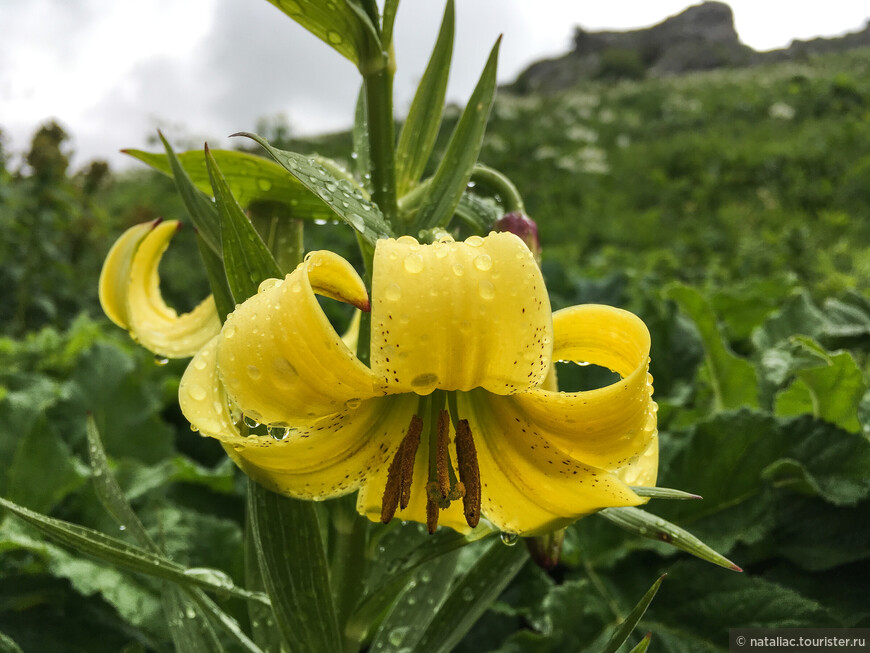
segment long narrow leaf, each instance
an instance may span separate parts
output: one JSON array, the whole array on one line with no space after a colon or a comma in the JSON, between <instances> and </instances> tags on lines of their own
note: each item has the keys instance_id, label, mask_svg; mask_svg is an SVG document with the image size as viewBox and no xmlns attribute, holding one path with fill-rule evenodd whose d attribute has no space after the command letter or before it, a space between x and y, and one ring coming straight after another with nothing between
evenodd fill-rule
<instances>
[{"instance_id":1,"label":"long narrow leaf","mask_svg":"<svg viewBox=\"0 0 870 653\"><path fill-rule=\"evenodd\" d=\"M216 251L212 250L198 234L197 243L201 258L203 262L218 314L222 323L226 320L227 315L234 310L235 302L229 286L220 250Z\"/></svg>"},{"instance_id":2,"label":"long narrow leaf","mask_svg":"<svg viewBox=\"0 0 870 653\"><path fill-rule=\"evenodd\" d=\"M495 91L498 54L501 39L499 38L492 50L480 79L451 137L439 166L429 186L426 197L416 217L416 229L429 229L447 224L451 218L469 181L480 150Z\"/></svg>"},{"instance_id":3,"label":"long narrow leaf","mask_svg":"<svg viewBox=\"0 0 870 653\"><path fill-rule=\"evenodd\" d=\"M279 496L250 481L249 486L249 508L253 526L254 539L266 588L270 598L278 625L290 650L299 653L314 651L341 651L341 639L330 585L328 564L316 506L311 502Z\"/></svg>"},{"instance_id":4,"label":"long narrow leaf","mask_svg":"<svg viewBox=\"0 0 870 653\"><path fill-rule=\"evenodd\" d=\"M54 539L82 553L126 569L189 586L194 586L248 600L254 600L268 605L268 598L260 593L248 591L238 587L224 574L215 570L189 570L171 560L95 530L46 516L4 499L0 497L0 505Z\"/></svg>"},{"instance_id":5,"label":"long narrow leaf","mask_svg":"<svg viewBox=\"0 0 870 653\"><path fill-rule=\"evenodd\" d=\"M496 541L461 578L452 588L419 641L416 650L438 653L447 653L457 644L494 601L518 572L528 559L525 547L506 546Z\"/></svg>"},{"instance_id":6,"label":"long narrow leaf","mask_svg":"<svg viewBox=\"0 0 870 653\"><path fill-rule=\"evenodd\" d=\"M322 166L302 155L273 148L265 139L251 133L239 133L258 142L273 158L300 181L316 197L339 218L351 226L370 244L374 245L378 239L392 236L392 232L379 208L365 198L361 192L345 179L338 179Z\"/></svg>"},{"instance_id":7,"label":"long narrow leaf","mask_svg":"<svg viewBox=\"0 0 870 653\"><path fill-rule=\"evenodd\" d=\"M743 571L738 566L705 544L689 532L665 520L634 507L624 507L620 508L608 508L600 511L596 514L624 529L639 535L652 539L668 543L701 559L734 571Z\"/></svg>"},{"instance_id":8,"label":"long narrow leaf","mask_svg":"<svg viewBox=\"0 0 870 653\"><path fill-rule=\"evenodd\" d=\"M418 182L429 159L440 128L452 55L454 36L454 0L447 0L439 34L428 64L417 90L406 120L401 131L396 152L396 177L397 193L400 198Z\"/></svg>"},{"instance_id":9,"label":"long narrow leaf","mask_svg":"<svg viewBox=\"0 0 870 653\"><path fill-rule=\"evenodd\" d=\"M666 575L662 575L654 583L644 595L624 621L620 625L606 646L602 653L616 653L629 636L645 613L648 607L652 601Z\"/></svg>"},{"instance_id":10,"label":"long narrow leaf","mask_svg":"<svg viewBox=\"0 0 870 653\"><path fill-rule=\"evenodd\" d=\"M226 181L209 149L205 148L205 157L221 222L221 241L224 266L229 287L236 302L240 302L256 294L259 284L267 278L278 278L283 276L271 253L233 196Z\"/></svg>"},{"instance_id":11,"label":"long narrow leaf","mask_svg":"<svg viewBox=\"0 0 870 653\"><path fill-rule=\"evenodd\" d=\"M399 4L399 0L385 0L384 4L383 15L382 42L385 49L389 49L392 44L393 38L393 29Z\"/></svg>"},{"instance_id":12,"label":"long narrow leaf","mask_svg":"<svg viewBox=\"0 0 870 653\"><path fill-rule=\"evenodd\" d=\"M163 158L159 154L150 155L136 151L126 152L154 166L138 154L160 160L166 168L164 172L171 175L188 213L200 236L213 251L220 254L221 250L220 239L220 221L218 213L212 201L199 189L195 185L162 133L158 132L165 149L166 154Z\"/></svg>"},{"instance_id":13,"label":"long narrow leaf","mask_svg":"<svg viewBox=\"0 0 870 653\"><path fill-rule=\"evenodd\" d=\"M167 618L170 634L177 651L183 651L193 653L223 653L225 649L221 644L209 620L203 617L194 605L190 605L177 586L166 586L162 594L162 600L165 614Z\"/></svg>"},{"instance_id":14,"label":"long narrow leaf","mask_svg":"<svg viewBox=\"0 0 870 653\"><path fill-rule=\"evenodd\" d=\"M371 189L371 170L370 147L367 133L368 125L368 116L365 92L365 86L361 85L356 104L354 123L352 130L354 171L359 179L363 180L363 185L370 193Z\"/></svg>"},{"instance_id":15,"label":"long narrow leaf","mask_svg":"<svg viewBox=\"0 0 870 653\"><path fill-rule=\"evenodd\" d=\"M639 496L652 498L676 500L695 500L702 499L702 496L671 488L652 487L632 486L632 491Z\"/></svg>"}]
</instances>

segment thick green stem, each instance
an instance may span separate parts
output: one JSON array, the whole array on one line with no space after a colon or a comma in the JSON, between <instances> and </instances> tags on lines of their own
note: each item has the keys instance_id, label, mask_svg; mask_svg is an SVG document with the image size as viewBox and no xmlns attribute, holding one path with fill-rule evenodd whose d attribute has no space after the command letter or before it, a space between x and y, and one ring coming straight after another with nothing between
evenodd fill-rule
<instances>
[{"instance_id":1,"label":"thick green stem","mask_svg":"<svg viewBox=\"0 0 870 653\"><path fill-rule=\"evenodd\" d=\"M471 175L471 181L485 188L498 195L501 199L501 203L506 214L514 211L525 212L523 200L516 186L503 174L499 171L481 164L476 164Z\"/></svg>"},{"instance_id":2,"label":"thick green stem","mask_svg":"<svg viewBox=\"0 0 870 653\"><path fill-rule=\"evenodd\" d=\"M385 63L376 70L365 74L364 80L367 108L372 197L390 224L395 227L397 223L398 212L397 207L395 165L395 128L393 116L393 71L392 58L385 53L381 53Z\"/></svg>"}]
</instances>

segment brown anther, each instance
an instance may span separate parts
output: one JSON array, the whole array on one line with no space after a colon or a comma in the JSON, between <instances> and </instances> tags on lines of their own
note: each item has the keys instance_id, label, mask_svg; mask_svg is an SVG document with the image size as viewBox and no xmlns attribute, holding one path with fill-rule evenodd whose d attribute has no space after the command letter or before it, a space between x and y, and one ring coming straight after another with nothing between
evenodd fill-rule
<instances>
[{"instance_id":1,"label":"brown anther","mask_svg":"<svg viewBox=\"0 0 870 653\"><path fill-rule=\"evenodd\" d=\"M476 450L468 420L458 420L455 440L457 455L457 464L459 476L465 488L463 500L464 514L468 525L473 528L479 524L481 510L481 489L480 474Z\"/></svg>"},{"instance_id":2,"label":"brown anther","mask_svg":"<svg viewBox=\"0 0 870 653\"><path fill-rule=\"evenodd\" d=\"M440 510L438 504L430 498L427 497L426 509L427 523L427 529L429 534L434 534L437 528L439 513Z\"/></svg>"},{"instance_id":3,"label":"brown anther","mask_svg":"<svg viewBox=\"0 0 870 653\"><path fill-rule=\"evenodd\" d=\"M413 476L414 463L417 450L420 442L423 425L422 419L416 415L414 415L409 426L408 432L403 440L400 450L402 458L401 465L401 486L400 505L401 509L406 509L409 503Z\"/></svg>"},{"instance_id":4,"label":"brown anther","mask_svg":"<svg viewBox=\"0 0 870 653\"><path fill-rule=\"evenodd\" d=\"M401 443L388 469L388 475L382 499L381 522L385 524L391 520L400 504L402 509L406 508L409 501L413 475L414 460L422 431L423 421L415 414L411 420L408 430Z\"/></svg>"},{"instance_id":5,"label":"brown anther","mask_svg":"<svg viewBox=\"0 0 870 653\"><path fill-rule=\"evenodd\" d=\"M447 499L450 491L450 487L448 471L449 417L448 411L442 409L439 414L437 426L438 430L437 437L437 445L436 449L437 455L436 461L437 469L437 478L441 500Z\"/></svg>"}]
</instances>

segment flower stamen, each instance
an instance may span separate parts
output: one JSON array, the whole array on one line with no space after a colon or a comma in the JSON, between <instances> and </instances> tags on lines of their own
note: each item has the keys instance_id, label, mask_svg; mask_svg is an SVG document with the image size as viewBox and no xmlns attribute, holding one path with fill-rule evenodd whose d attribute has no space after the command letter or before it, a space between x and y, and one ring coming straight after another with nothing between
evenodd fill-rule
<instances>
[{"instance_id":1,"label":"flower stamen","mask_svg":"<svg viewBox=\"0 0 870 653\"><path fill-rule=\"evenodd\" d=\"M457 454L457 464L460 481L464 486L463 504L466 521L469 526L473 528L478 525L481 514L481 489L480 474L476 450L468 420L462 419L457 422L455 442Z\"/></svg>"},{"instance_id":2,"label":"flower stamen","mask_svg":"<svg viewBox=\"0 0 870 653\"><path fill-rule=\"evenodd\" d=\"M390 522L399 506L404 510L408 505L413 477L414 461L419 444L423 428L423 422L419 416L413 415L408 430L401 443L390 465L382 499L381 522L385 524Z\"/></svg>"}]
</instances>

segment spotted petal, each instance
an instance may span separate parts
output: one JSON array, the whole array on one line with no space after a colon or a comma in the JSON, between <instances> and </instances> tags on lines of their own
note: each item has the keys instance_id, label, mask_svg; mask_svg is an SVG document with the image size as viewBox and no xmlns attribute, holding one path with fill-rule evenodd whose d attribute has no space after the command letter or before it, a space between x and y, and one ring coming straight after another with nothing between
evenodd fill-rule
<instances>
[{"instance_id":1,"label":"spotted petal","mask_svg":"<svg viewBox=\"0 0 870 653\"><path fill-rule=\"evenodd\" d=\"M474 235L464 242L438 242L428 247L408 236L378 241L373 265L371 362L373 371L387 380L389 391L427 394L436 389L466 391L479 386L498 394L510 394L540 385L549 369L552 344L550 305L541 274L529 249L512 233L490 234L486 239Z\"/></svg>"},{"instance_id":2,"label":"spotted petal","mask_svg":"<svg viewBox=\"0 0 870 653\"><path fill-rule=\"evenodd\" d=\"M356 489L364 482L370 482L378 470L386 467L397 449L417 404L416 396L381 397L350 404L306 427L272 430L278 439L268 435L242 435L228 406L228 398L218 372L218 344L220 337L216 337L198 352L188 366L179 387L179 399L183 414L201 434L219 439L231 457L247 474L266 487L280 493L301 498L322 499L341 495Z\"/></svg>"},{"instance_id":3,"label":"spotted petal","mask_svg":"<svg viewBox=\"0 0 870 653\"><path fill-rule=\"evenodd\" d=\"M329 323L315 296L315 291L368 309L368 297L362 280L345 260L329 251L314 252L283 280L266 280L260 287L261 292L245 301L228 318L223 328L217 350L220 375L228 394L244 413L257 421L273 425L307 426L326 416L341 411L347 402L354 403L380 395L380 383L370 369L360 362Z\"/></svg>"}]
</instances>

